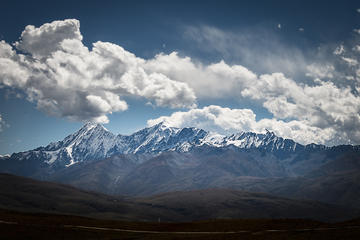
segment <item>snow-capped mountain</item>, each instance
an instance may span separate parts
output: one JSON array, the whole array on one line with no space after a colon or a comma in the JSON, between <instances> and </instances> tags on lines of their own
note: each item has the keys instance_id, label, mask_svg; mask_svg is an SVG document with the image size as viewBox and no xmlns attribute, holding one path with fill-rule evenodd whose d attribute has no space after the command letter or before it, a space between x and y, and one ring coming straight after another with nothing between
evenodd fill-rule
<instances>
[{"instance_id":1,"label":"snow-capped mountain","mask_svg":"<svg viewBox=\"0 0 360 240\"><path fill-rule=\"evenodd\" d=\"M223 144L228 145L232 144L240 148L260 148L265 149L269 152L273 153L277 157L280 159L288 158L292 154L297 153L305 149L305 146L297 143L290 139L285 139L276 136L273 132L267 131L266 134L260 134L249 132L241 132L230 136L223 139Z\"/></svg>"},{"instance_id":2,"label":"snow-capped mountain","mask_svg":"<svg viewBox=\"0 0 360 240\"><path fill-rule=\"evenodd\" d=\"M55 164L59 164L63 166L69 166L77 162L93 160L105 158L117 154L160 153L170 150L182 152L187 151L197 145L201 144L200 140L204 138L207 133L203 130L194 128L178 128L168 127L162 123L136 132L130 135L116 135L110 132L100 124L87 123L74 133L68 136L64 140L57 142L52 142L47 146L28 151L14 154L10 157L19 161L37 158L41 159L46 163L50 165Z\"/></svg>"},{"instance_id":3,"label":"snow-capped mountain","mask_svg":"<svg viewBox=\"0 0 360 240\"><path fill-rule=\"evenodd\" d=\"M205 144L214 147L221 147L230 145L234 145L240 148L262 148L274 154L277 158L281 159L288 158L291 154L295 154L305 149L306 147L291 140L278 137L273 133L268 131L266 134L260 134L248 132L243 132L227 136L205 131L194 127L188 128L182 128L170 127L162 123L141 130L129 135L116 135L112 133L100 124L87 123L74 133L68 136L63 140L58 142L54 142L45 147L40 147L34 150L14 154L10 157L19 160L38 158L49 165L56 164L62 166L68 166L78 162L100 159L112 156L118 154L159 153L168 151L185 152L189 151L195 147ZM320 145L312 145L312 147L318 148L325 147Z\"/></svg>"},{"instance_id":4,"label":"snow-capped mountain","mask_svg":"<svg viewBox=\"0 0 360 240\"><path fill-rule=\"evenodd\" d=\"M14 157L20 160L24 160L35 157L42 158L44 162L50 165L54 163L61 163L59 164L68 166L76 162L82 161L86 161L101 158L111 153L113 148L116 143L117 136L110 132L100 124L95 124L87 123L74 133L68 136L64 140L57 142L53 142L45 147L40 147L34 150L14 154L10 157Z\"/></svg>"},{"instance_id":5,"label":"snow-capped mountain","mask_svg":"<svg viewBox=\"0 0 360 240\"><path fill-rule=\"evenodd\" d=\"M244 151L240 154L259 162L262 166L271 163L274 169L287 169L289 175L298 176L302 175L316 167L326 163L351 151L360 152L360 146L335 146L331 148L322 145L310 144L305 146L288 139L284 139L269 131L262 133L242 132L228 136L202 130L194 127L186 128L170 127L162 123L140 130L130 135L115 135L99 124L87 123L78 130L61 141L51 143L47 146L24 152L15 153L8 157L1 158L0 171L40 179L46 179L76 163L75 168L80 167L90 162L121 154L133 155L145 154L142 162L131 162L136 166L153 157L169 151L185 153L204 147L209 147L209 154L216 154L216 150L225 147L231 147L244 150L249 149L263 151ZM268 159L264 163L262 159Z\"/></svg>"},{"instance_id":6,"label":"snow-capped mountain","mask_svg":"<svg viewBox=\"0 0 360 240\"><path fill-rule=\"evenodd\" d=\"M169 127L162 123L161 123L154 126L138 131L133 134L126 136L122 135L118 135L117 144L120 153L143 153L152 152L159 153L171 150L180 152L184 152L188 151L194 147L201 144L201 140L206 136L207 132L201 129L193 128L181 128Z\"/></svg>"}]
</instances>

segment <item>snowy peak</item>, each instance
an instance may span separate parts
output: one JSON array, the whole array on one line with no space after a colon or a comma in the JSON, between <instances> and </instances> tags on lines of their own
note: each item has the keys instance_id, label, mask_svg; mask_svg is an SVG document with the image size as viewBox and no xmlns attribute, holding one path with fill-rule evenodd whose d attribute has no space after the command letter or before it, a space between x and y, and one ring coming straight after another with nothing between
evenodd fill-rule
<instances>
[{"instance_id":1,"label":"snowy peak","mask_svg":"<svg viewBox=\"0 0 360 240\"><path fill-rule=\"evenodd\" d=\"M109 131L100 124L86 123L78 130L61 141L49 144L48 146L39 148L32 151L17 154L19 160L24 159L29 159L29 156L33 156L43 159L44 162L50 165L56 163L62 166L68 166L78 162L100 159L112 156L118 154L131 154L148 153L159 154L168 151L183 152L187 152L198 146L207 145L210 147L221 147L233 145L239 148L262 148L274 154L277 158L282 159L288 158L291 154L297 153L306 147L289 139L285 139L278 137L272 132L268 131L264 134L260 134L249 132L242 132L228 136L202 130L194 127L178 128L169 126L162 122L153 126L142 129L130 135L115 135Z\"/></svg>"},{"instance_id":2,"label":"snowy peak","mask_svg":"<svg viewBox=\"0 0 360 240\"><path fill-rule=\"evenodd\" d=\"M74 145L78 145L82 142L88 142L89 140L93 142L93 141L97 139L111 136L111 134L113 138L115 135L111 133L104 127L100 124L97 124L87 123L84 125L74 133L69 135L62 141L60 141L55 143L51 143L44 149L47 151L53 151L66 147L70 147Z\"/></svg>"},{"instance_id":3,"label":"snowy peak","mask_svg":"<svg viewBox=\"0 0 360 240\"><path fill-rule=\"evenodd\" d=\"M203 130L195 128L183 128L169 127L163 123L159 123L159 124L146 128L128 136L119 136L122 147L124 153L140 153L151 152L160 153L166 151L172 150L177 151L187 151L195 145L199 140L205 136L206 132Z\"/></svg>"},{"instance_id":4,"label":"snowy peak","mask_svg":"<svg viewBox=\"0 0 360 240\"><path fill-rule=\"evenodd\" d=\"M115 142L116 136L110 132L100 124L87 123L84 125L74 133L67 136L64 140L50 144L44 148L42 150L40 154L45 158L45 163L52 164L59 161L63 165L68 166L80 161L85 161L104 157L104 153L106 155L109 150L113 148Z\"/></svg>"}]
</instances>

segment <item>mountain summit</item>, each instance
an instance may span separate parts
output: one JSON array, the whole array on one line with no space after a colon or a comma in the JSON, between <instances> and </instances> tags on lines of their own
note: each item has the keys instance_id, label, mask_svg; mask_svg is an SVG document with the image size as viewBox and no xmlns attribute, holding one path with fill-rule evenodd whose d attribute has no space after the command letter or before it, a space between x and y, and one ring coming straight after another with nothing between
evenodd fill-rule
<instances>
[{"instance_id":1,"label":"mountain summit","mask_svg":"<svg viewBox=\"0 0 360 240\"><path fill-rule=\"evenodd\" d=\"M110 151L115 147L116 141L117 136L110 132L104 127L100 124L87 123L73 134L69 135L62 141L51 143L43 149L40 148L39 151L43 152L52 157L46 161L49 165L60 159L65 161L70 165L76 162L83 161L91 160L107 156Z\"/></svg>"}]
</instances>

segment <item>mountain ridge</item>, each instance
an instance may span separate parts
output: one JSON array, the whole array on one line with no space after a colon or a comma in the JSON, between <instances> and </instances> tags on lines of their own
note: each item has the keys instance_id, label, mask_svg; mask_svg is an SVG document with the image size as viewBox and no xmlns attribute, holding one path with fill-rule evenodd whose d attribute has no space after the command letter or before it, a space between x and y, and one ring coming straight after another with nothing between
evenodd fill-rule
<instances>
[{"instance_id":1,"label":"mountain ridge","mask_svg":"<svg viewBox=\"0 0 360 240\"><path fill-rule=\"evenodd\" d=\"M80 160L78 156L80 153L82 161L108 157L117 154L129 154L149 152L164 152L170 150L180 152L190 151L193 147L205 144L212 146L226 146L232 144L241 148L263 148L273 152L277 150L284 149L289 152L294 152L301 151L305 146L295 142L290 139L285 139L278 137L272 132L263 133L241 132L228 136L214 133L193 127L178 128L174 127L170 127L161 122L153 126L137 131L130 135L114 134L107 130L103 125L99 124L86 123L74 133L69 135L62 140L57 142L51 142L49 145L31 150L12 154L11 157L16 157L20 160L28 158L28 153L32 151L43 152L47 163L52 164L57 160L57 155L66 154L70 165ZM326 148L324 145L315 145L319 148ZM217 138L212 137L217 134ZM88 149L88 153L83 152Z\"/></svg>"},{"instance_id":2,"label":"mountain ridge","mask_svg":"<svg viewBox=\"0 0 360 240\"><path fill-rule=\"evenodd\" d=\"M241 149L263 149L272 154L278 159L280 164L292 171L295 176L300 176L313 169L332 160L332 154L336 155L344 154L351 150L360 152L359 146L345 146L341 148L336 148L331 155L327 153L333 149L323 145L311 144L305 146L290 139L286 139L277 136L272 132L268 131L264 133L241 132L228 136L219 134L193 127L178 128L168 126L162 122L153 126L142 129L129 135L113 134L100 124L86 123L79 129L66 137L61 141L51 143L44 147L39 147L33 150L13 154L9 157L0 158L1 163L0 172L6 172L28 177L34 177L37 179L46 179L63 169L68 167L76 163L102 159L121 154L138 154L149 153L158 155L167 151L172 151L183 153L204 145L215 148L230 146L234 146ZM305 160L307 164L302 164Z\"/></svg>"}]
</instances>

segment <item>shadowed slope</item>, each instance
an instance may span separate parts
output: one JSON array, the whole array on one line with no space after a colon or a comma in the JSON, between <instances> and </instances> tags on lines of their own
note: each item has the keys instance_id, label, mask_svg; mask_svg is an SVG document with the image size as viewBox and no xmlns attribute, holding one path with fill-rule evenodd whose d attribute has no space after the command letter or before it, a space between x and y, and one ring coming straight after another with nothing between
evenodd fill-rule
<instances>
[{"instance_id":1,"label":"shadowed slope","mask_svg":"<svg viewBox=\"0 0 360 240\"><path fill-rule=\"evenodd\" d=\"M137 166L143 163L154 156L156 154L148 153L143 154L129 154L117 155L98 161L84 162L80 162L60 171L49 179L50 181L69 184L87 190L97 191L108 194L113 194L114 185L119 181L127 174Z\"/></svg>"},{"instance_id":2,"label":"shadowed slope","mask_svg":"<svg viewBox=\"0 0 360 240\"><path fill-rule=\"evenodd\" d=\"M270 177L279 176L291 176L291 173L270 153L263 149L240 149L234 146L221 147L217 148L206 146L202 146L193 149L192 151L186 153L168 152L162 154L147 161L134 169L120 181L118 181L114 191L115 194L133 195L140 196L147 196L168 191L183 190L201 189L220 186L225 181L241 176Z\"/></svg>"},{"instance_id":3,"label":"shadowed slope","mask_svg":"<svg viewBox=\"0 0 360 240\"><path fill-rule=\"evenodd\" d=\"M293 178L267 178L267 179L248 177L240 177L230 180L222 184L225 187L247 191L260 191L286 197L304 199L312 199L324 202L360 208L360 170L355 170L353 171L333 173L317 178L311 178L311 179L303 177Z\"/></svg>"},{"instance_id":4,"label":"shadowed slope","mask_svg":"<svg viewBox=\"0 0 360 240\"><path fill-rule=\"evenodd\" d=\"M360 155L355 152L352 151L338 158L311 171L304 175L304 177L309 178L315 178L323 176L332 173L339 172L356 170L360 170Z\"/></svg>"},{"instance_id":5,"label":"shadowed slope","mask_svg":"<svg viewBox=\"0 0 360 240\"><path fill-rule=\"evenodd\" d=\"M214 189L196 190L188 192L171 192L144 198L131 198L123 196L111 196L94 192L88 192L68 185L39 181L7 174L0 174L0 208L24 211L55 213L65 213L103 219L110 219L134 221L157 221L160 217L161 221L180 222L199 220L225 218L229 219L240 218L294 218L311 219L332 222L341 221L358 217L360 213L356 213L357 209L327 204L310 200L295 200L262 193L251 193L237 190L225 189Z\"/></svg>"}]
</instances>

